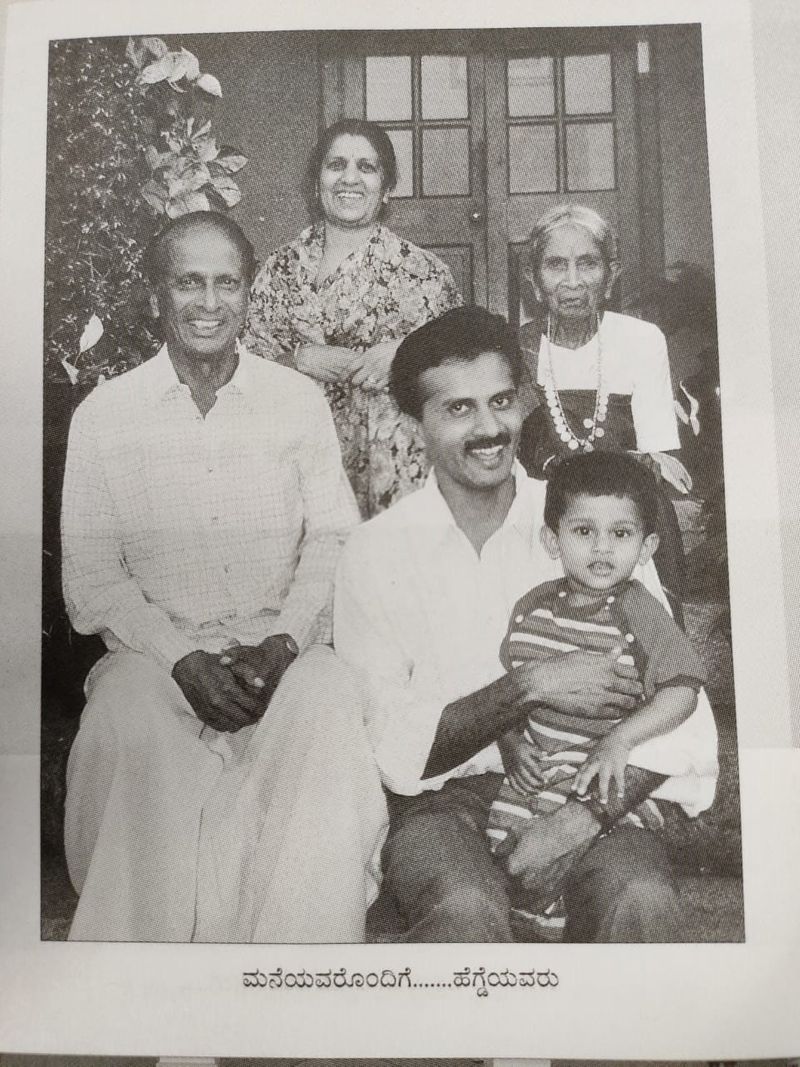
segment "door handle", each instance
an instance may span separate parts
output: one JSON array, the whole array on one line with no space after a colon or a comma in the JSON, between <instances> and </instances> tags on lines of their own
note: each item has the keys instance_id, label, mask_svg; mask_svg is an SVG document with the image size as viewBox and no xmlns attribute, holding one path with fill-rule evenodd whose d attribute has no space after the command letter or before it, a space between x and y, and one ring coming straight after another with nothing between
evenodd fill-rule
<instances>
[{"instance_id":1,"label":"door handle","mask_svg":"<svg viewBox=\"0 0 800 1067\"><path fill-rule=\"evenodd\" d=\"M482 210L478 209L475 209L470 212L469 220L472 225L478 225L483 222L484 218L484 214Z\"/></svg>"}]
</instances>

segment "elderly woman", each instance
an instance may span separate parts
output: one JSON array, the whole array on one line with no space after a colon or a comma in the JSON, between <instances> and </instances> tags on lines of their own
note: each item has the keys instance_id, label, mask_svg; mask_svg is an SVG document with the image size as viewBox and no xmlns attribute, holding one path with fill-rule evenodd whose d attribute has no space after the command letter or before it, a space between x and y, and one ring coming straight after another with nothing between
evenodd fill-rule
<instances>
[{"instance_id":1,"label":"elderly woman","mask_svg":"<svg viewBox=\"0 0 800 1067\"><path fill-rule=\"evenodd\" d=\"M268 257L253 286L245 342L255 353L286 363L322 383L334 416L345 464L363 516L368 518L420 484L426 471L422 445L413 424L400 414L385 390L392 359L402 338L427 321L461 302L448 267L433 255L396 236L379 221L397 181L397 166L391 140L379 126L362 120L343 120L327 128L312 155L309 168L317 221L295 240Z\"/></svg>"},{"instance_id":2,"label":"elderly woman","mask_svg":"<svg viewBox=\"0 0 800 1067\"><path fill-rule=\"evenodd\" d=\"M605 309L620 270L617 236L600 214L585 206L567 204L553 208L539 219L530 237L525 272L537 299L539 314L520 330L520 342L531 379L523 397L532 410L524 426L520 457L531 475L547 478L548 466L560 456L595 449L625 450L641 454L665 482L684 494L691 488L691 479L682 464L670 453L680 449L666 341L656 325ZM655 559L659 574L679 617L684 577L683 553L675 511L665 490L661 493L660 524L661 545Z\"/></svg>"}]
</instances>

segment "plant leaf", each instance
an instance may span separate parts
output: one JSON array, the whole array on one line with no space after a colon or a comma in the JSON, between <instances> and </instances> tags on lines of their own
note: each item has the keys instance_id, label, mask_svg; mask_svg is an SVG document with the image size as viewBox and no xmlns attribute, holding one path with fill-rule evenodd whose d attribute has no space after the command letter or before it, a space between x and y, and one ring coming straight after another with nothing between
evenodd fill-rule
<instances>
[{"instance_id":1,"label":"plant leaf","mask_svg":"<svg viewBox=\"0 0 800 1067\"><path fill-rule=\"evenodd\" d=\"M205 137L201 139L194 138L193 143L198 159L204 163L207 163L216 159L219 151L215 137Z\"/></svg>"},{"instance_id":2,"label":"plant leaf","mask_svg":"<svg viewBox=\"0 0 800 1067\"><path fill-rule=\"evenodd\" d=\"M67 374L71 383L73 386L77 384L79 372L65 357L60 361L62 366Z\"/></svg>"},{"instance_id":3,"label":"plant leaf","mask_svg":"<svg viewBox=\"0 0 800 1067\"><path fill-rule=\"evenodd\" d=\"M170 200L190 192L199 190L211 180L211 176L205 164L199 163L185 169L182 175L169 182L169 192Z\"/></svg>"},{"instance_id":4,"label":"plant leaf","mask_svg":"<svg viewBox=\"0 0 800 1067\"><path fill-rule=\"evenodd\" d=\"M176 66L179 60L179 54L168 52L160 58L146 66L141 72L138 78L139 84L154 84L164 81L172 81L175 77Z\"/></svg>"},{"instance_id":5,"label":"plant leaf","mask_svg":"<svg viewBox=\"0 0 800 1067\"><path fill-rule=\"evenodd\" d=\"M161 185L150 179L141 189L141 194L144 200L159 214L163 214L165 210L168 199L168 194L165 188Z\"/></svg>"},{"instance_id":6,"label":"plant leaf","mask_svg":"<svg viewBox=\"0 0 800 1067\"><path fill-rule=\"evenodd\" d=\"M145 49L141 43L132 37L129 37L125 53L127 59L140 71L144 61Z\"/></svg>"},{"instance_id":7,"label":"plant leaf","mask_svg":"<svg viewBox=\"0 0 800 1067\"><path fill-rule=\"evenodd\" d=\"M218 97L222 97L222 91L220 83L217 78L210 74L204 73L196 80L195 85L210 95Z\"/></svg>"},{"instance_id":8,"label":"plant leaf","mask_svg":"<svg viewBox=\"0 0 800 1067\"><path fill-rule=\"evenodd\" d=\"M171 62L171 69L167 79L170 87L178 91L184 91L178 89L177 82L185 77L192 82L199 72L199 63L191 53L183 49L179 52L169 52L159 63L167 59Z\"/></svg>"},{"instance_id":9,"label":"plant leaf","mask_svg":"<svg viewBox=\"0 0 800 1067\"><path fill-rule=\"evenodd\" d=\"M188 80L194 82L199 78L200 74L199 62L195 55L182 47L180 55L182 61L184 74Z\"/></svg>"},{"instance_id":10,"label":"plant leaf","mask_svg":"<svg viewBox=\"0 0 800 1067\"><path fill-rule=\"evenodd\" d=\"M206 120L195 132L192 139L199 139L204 137L210 131L211 125L211 120Z\"/></svg>"},{"instance_id":11,"label":"plant leaf","mask_svg":"<svg viewBox=\"0 0 800 1067\"><path fill-rule=\"evenodd\" d=\"M160 153L154 145L148 145L145 151L146 160L151 170L155 170L169 160L172 156L172 152Z\"/></svg>"},{"instance_id":12,"label":"plant leaf","mask_svg":"<svg viewBox=\"0 0 800 1067\"><path fill-rule=\"evenodd\" d=\"M92 314L85 327L81 335L79 343L79 352L82 353L92 348L99 340L103 336L104 328L102 322L96 314Z\"/></svg>"},{"instance_id":13,"label":"plant leaf","mask_svg":"<svg viewBox=\"0 0 800 1067\"><path fill-rule=\"evenodd\" d=\"M241 199L242 194L236 182L228 174L219 174L211 177L211 182L215 190L222 198L227 206L231 207L238 203Z\"/></svg>"},{"instance_id":14,"label":"plant leaf","mask_svg":"<svg viewBox=\"0 0 800 1067\"><path fill-rule=\"evenodd\" d=\"M183 176L191 169L197 165L196 160L186 155L173 155L169 166L166 170L165 177L168 182L179 179Z\"/></svg>"},{"instance_id":15,"label":"plant leaf","mask_svg":"<svg viewBox=\"0 0 800 1067\"><path fill-rule=\"evenodd\" d=\"M162 57L168 53L168 48L165 42L161 38L149 36L151 37L143 37L140 44L158 59Z\"/></svg>"},{"instance_id":16,"label":"plant leaf","mask_svg":"<svg viewBox=\"0 0 800 1067\"><path fill-rule=\"evenodd\" d=\"M205 195L199 192L192 191L178 197L170 199L166 206L166 213L171 218L176 218L184 214L200 210L210 210L210 205L208 199Z\"/></svg>"},{"instance_id":17,"label":"plant leaf","mask_svg":"<svg viewBox=\"0 0 800 1067\"><path fill-rule=\"evenodd\" d=\"M228 173L235 173L240 170L248 163L248 158L240 154L232 153L225 155L218 155L214 161Z\"/></svg>"}]
</instances>

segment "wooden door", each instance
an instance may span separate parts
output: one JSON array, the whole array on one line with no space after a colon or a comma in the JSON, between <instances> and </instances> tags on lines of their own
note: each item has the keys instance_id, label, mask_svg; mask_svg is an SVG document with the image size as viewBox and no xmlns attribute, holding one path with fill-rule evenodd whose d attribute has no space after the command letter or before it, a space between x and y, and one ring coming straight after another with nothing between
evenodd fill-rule
<instances>
[{"instance_id":1,"label":"wooden door","mask_svg":"<svg viewBox=\"0 0 800 1067\"><path fill-rule=\"evenodd\" d=\"M560 202L582 203L592 207L612 223L620 236L622 272L616 299L628 306L636 303L642 275L636 62L636 38L623 31L535 31L503 32L485 58L488 229L488 307L508 315L512 322L529 317L531 295L518 266L535 219Z\"/></svg>"},{"instance_id":2,"label":"wooden door","mask_svg":"<svg viewBox=\"0 0 800 1067\"><path fill-rule=\"evenodd\" d=\"M653 107L654 86L639 76L643 30L619 29L532 29L495 31L391 32L336 34L322 60L323 117L326 124L344 116L374 119L387 129L397 152L401 178L392 203L389 224L397 233L437 253L448 263L465 298L508 316L515 325L529 316L529 295L519 269L519 259L535 219L555 204L568 201L589 204L610 220L619 231L623 271L615 300L626 308L636 305L643 275L660 268L660 213L642 209L642 202L659 204L658 196L647 198L648 187L659 182L657 146L651 143L657 125L647 111ZM649 153L648 166L642 166L642 146Z\"/></svg>"},{"instance_id":3,"label":"wooden door","mask_svg":"<svg viewBox=\"0 0 800 1067\"><path fill-rule=\"evenodd\" d=\"M465 301L487 305L487 286L484 59L472 45L472 34L455 31L441 34L423 32L335 34L336 54L323 55L322 69L324 118L326 125L342 117L363 117L379 122L389 133L398 159L399 183L393 194L388 224L393 231L440 256L450 267Z\"/></svg>"}]
</instances>

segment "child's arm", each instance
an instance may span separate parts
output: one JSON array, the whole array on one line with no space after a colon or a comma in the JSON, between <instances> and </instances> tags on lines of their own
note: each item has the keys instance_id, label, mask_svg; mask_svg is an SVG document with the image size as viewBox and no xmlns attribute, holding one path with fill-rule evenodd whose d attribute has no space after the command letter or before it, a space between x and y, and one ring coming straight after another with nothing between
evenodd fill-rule
<instances>
[{"instance_id":1,"label":"child's arm","mask_svg":"<svg viewBox=\"0 0 800 1067\"><path fill-rule=\"evenodd\" d=\"M587 759L576 775L571 789L583 797L594 778L598 779L598 796L602 804L607 804L610 785L614 781L619 799L624 796L625 769L632 749L653 737L667 735L689 718L697 705L697 691L690 686L680 685L661 688L648 704L633 712L593 746Z\"/></svg>"}]
</instances>

